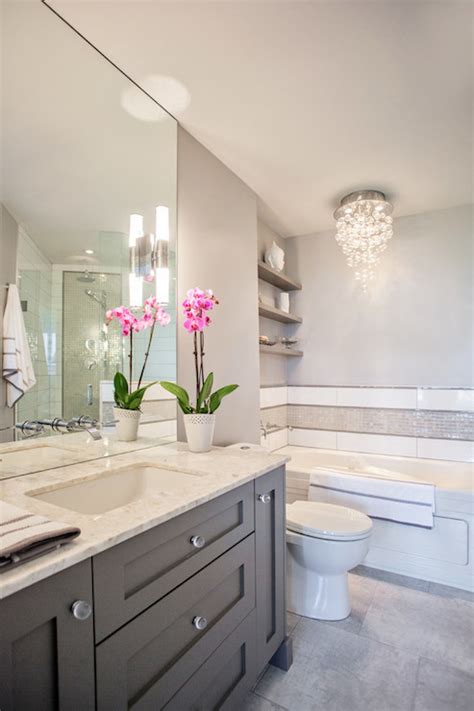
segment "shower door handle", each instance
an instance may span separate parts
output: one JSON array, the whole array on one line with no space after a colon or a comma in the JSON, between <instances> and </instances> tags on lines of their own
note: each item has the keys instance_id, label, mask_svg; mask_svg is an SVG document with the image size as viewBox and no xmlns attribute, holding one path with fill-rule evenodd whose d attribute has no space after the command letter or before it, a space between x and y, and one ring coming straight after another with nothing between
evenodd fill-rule
<instances>
[{"instance_id":1,"label":"shower door handle","mask_svg":"<svg viewBox=\"0 0 474 711\"><path fill-rule=\"evenodd\" d=\"M87 392L86 401L88 406L92 406L93 404L93 385L88 383L87 388Z\"/></svg>"}]
</instances>

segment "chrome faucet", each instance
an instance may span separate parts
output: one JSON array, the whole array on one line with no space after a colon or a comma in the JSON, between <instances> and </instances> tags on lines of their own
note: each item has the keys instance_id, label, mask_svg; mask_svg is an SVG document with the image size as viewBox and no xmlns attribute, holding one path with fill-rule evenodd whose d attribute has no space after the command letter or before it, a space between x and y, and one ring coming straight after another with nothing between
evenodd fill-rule
<instances>
[{"instance_id":1,"label":"chrome faucet","mask_svg":"<svg viewBox=\"0 0 474 711\"><path fill-rule=\"evenodd\" d=\"M15 428L19 430L22 435L23 435L24 439L36 437L44 432L44 425L37 421L32 421L26 420L23 422L15 424Z\"/></svg>"},{"instance_id":2,"label":"chrome faucet","mask_svg":"<svg viewBox=\"0 0 474 711\"><path fill-rule=\"evenodd\" d=\"M260 430L263 435L264 439L267 439L268 434L272 432L272 430L275 430L279 428L279 426L275 424L268 423L264 423L261 420L260 425Z\"/></svg>"},{"instance_id":3,"label":"chrome faucet","mask_svg":"<svg viewBox=\"0 0 474 711\"><path fill-rule=\"evenodd\" d=\"M99 429L97 420L88 416L83 415L76 417L72 418L68 423L72 431L76 430L80 430L87 431L93 439L97 441L102 439L102 435Z\"/></svg>"}]
</instances>

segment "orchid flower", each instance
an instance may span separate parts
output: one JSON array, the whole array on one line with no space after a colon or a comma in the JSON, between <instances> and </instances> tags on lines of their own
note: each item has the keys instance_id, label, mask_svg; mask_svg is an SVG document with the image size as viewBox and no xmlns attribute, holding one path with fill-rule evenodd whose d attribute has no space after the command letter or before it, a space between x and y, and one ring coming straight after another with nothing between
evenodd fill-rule
<instances>
[{"instance_id":1,"label":"orchid flower","mask_svg":"<svg viewBox=\"0 0 474 711\"><path fill-rule=\"evenodd\" d=\"M203 290L196 287L187 292L186 297L182 303L184 318L183 326L188 332L193 334L196 384L196 405L192 406L187 392L180 386L175 383L161 381L162 387L176 396L181 409L184 414L200 413L213 414L220 405L223 397L234 391L238 386L234 384L223 387L212 393L213 379L213 372L206 377L204 375L204 331L212 322L207 312L213 310L214 306L220 304L211 289Z\"/></svg>"},{"instance_id":2,"label":"orchid flower","mask_svg":"<svg viewBox=\"0 0 474 711\"><path fill-rule=\"evenodd\" d=\"M140 388L150 351L155 326L157 323L162 327L166 326L171 322L171 317L166 311L157 301L155 296L150 296L144 303L141 316L139 317L133 313L130 308L124 306L120 306L107 311L105 315L105 319L106 325L110 324L113 320L117 320L120 324L122 336L130 338L129 359L129 371L130 375L128 384L123 374L117 381L121 394L124 388L124 382L127 383L130 397L139 392L144 394L144 388ZM132 394L133 358L133 335L147 329L150 328L150 334L143 364L138 382L138 389ZM141 403L141 398L135 397L130 400L134 405L138 401L138 408ZM129 401L120 398L121 403ZM131 408L125 407L125 409L138 409L136 408Z\"/></svg>"}]
</instances>

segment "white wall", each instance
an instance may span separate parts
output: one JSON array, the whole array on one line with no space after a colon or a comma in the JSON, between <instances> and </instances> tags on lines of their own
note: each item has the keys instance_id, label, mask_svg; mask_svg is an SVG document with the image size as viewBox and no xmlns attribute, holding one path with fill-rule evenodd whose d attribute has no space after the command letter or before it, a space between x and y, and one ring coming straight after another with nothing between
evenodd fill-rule
<instances>
[{"instance_id":1,"label":"white wall","mask_svg":"<svg viewBox=\"0 0 474 711\"><path fill-rule=\"evenodd\" d=\"M214 371L216 387L235 382L239 384L239 389L224 400L217 414L215 444L226 444L238 441L259 441L259 370L257 284L257 210L255 194L212 154L180 127L178 133L178 296L180 303L189 287L213 288L220 302L212 316L214 322L206 332L206 371ZM182 311L178 307L178 383L194 393L194 363L192 353L192 337L182 327ZM184 439L182 423L180 418L179 439Z\"/></svg>"},{"instance_id":2,"label":"white wall","mask_svg":"<svg viewBox=\"0 0 474 711\"><path fill-rule=\"evenodd\" d=\"M294 294L292 309L304 318L298 331L304 356L289 363L289 383L293 385L352 385L437 386L460 387L473 385L473 338L472 205L394 219L394 236L382 258L376 281L365 296L361 293L334 237L335 230L286 240L288 271L303 284L303 290Z\"/></svg>"}]
</instances>

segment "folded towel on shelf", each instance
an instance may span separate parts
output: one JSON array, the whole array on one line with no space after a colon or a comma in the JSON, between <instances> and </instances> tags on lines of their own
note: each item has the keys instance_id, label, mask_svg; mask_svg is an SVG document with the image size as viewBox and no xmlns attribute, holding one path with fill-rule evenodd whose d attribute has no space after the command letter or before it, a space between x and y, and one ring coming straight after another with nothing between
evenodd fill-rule
<instances>
[{"instance_id":1,"label":"folded towel on shelf","mask_svg":"<svg viewBox=\"0 0 474 711\"><path fill-rule=\"evenodd\" d=\"M67 543L80 534L79 528L52 521L46 517L32 513L2 501L0 501L0 572L4 572L14 566L28 561L63 545Z\"/></svg>"},{"instance_id":2,"label":"folded towel on shelf","mask_svg":"<svg viewBox=\"0 0 474 711\"><path fill-rule=\"evenodd\" d=\"M316 467L310 475L309 499L342 505L359 510L375 518L379 518L432 528L435 509L435 488L432 484L416 480L394 472L372 468L368 471L346 473L335 469Z\"/></svg>"},{"instance_id":3,"label":"folded towel on shelf","mask_svg":"<svg viewBox=\"0 0 474 711\"><path fill-rule=\"evenodd\" d=\"M7 384L7 404L11 409L25 392L32 388L36 383L26 332L18 289L15 284L9 284L8 294L3 323L3 360L2 375Z\"/></svg>"}]
</instances>

